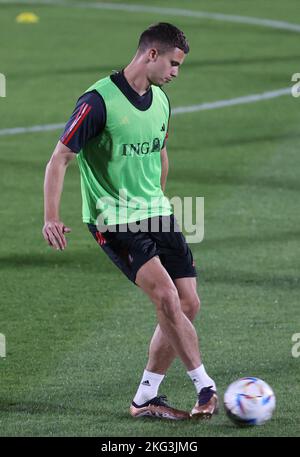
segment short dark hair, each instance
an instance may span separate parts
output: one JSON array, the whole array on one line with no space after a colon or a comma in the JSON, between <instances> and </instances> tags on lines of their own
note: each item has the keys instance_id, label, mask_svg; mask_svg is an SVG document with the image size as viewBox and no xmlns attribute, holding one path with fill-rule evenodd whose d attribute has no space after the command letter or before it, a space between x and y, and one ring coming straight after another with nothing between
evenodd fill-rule
<instances>
[{"instance_id":1,"label":"short dark hair","mask_svg":"<svg viewBox=\"0 0 300 457\"><path fill-rule=\"evenodd\" d=\"M186 55L189 51L189 45L187 40L183 32L175 26L169 23L161 22L152 25L142 33L139 40L138 49L143 52L147 50L149 47L154 46L162 53L169 51L171 49L176 47L182 50Z\"/></svg>"}]
</instances>

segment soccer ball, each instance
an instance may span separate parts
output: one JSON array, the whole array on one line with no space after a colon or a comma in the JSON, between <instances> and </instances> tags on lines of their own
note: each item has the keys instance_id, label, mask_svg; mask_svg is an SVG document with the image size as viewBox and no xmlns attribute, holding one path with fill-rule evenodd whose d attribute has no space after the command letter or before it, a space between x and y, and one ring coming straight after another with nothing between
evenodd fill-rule
<instances>
[{"instance_id":1,"label":"soccer ball","mask_svg":"<svg viewBox=\"0 0 300 457\"><path fill-rule=\"evenodd\" d=\"M229 418L237 425L261 425L271 418L275 407L276 401L274 393L271 387L264 381L255 377L245 377L238 380L229 385L224 395L224 407Z\"/></svg>"}]
</instances>

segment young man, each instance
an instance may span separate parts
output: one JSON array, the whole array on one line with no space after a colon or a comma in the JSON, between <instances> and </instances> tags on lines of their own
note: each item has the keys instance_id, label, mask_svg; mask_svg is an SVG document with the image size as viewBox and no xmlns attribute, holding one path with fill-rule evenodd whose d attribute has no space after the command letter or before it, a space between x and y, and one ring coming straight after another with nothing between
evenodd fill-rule
<instances>
[{"instance_id":1,"label":"young man","mask_svg":"<svg viewBox=\"0 0 300 457\"><path fill-rule=\"evenodd\" d=\"M100 246L129 279L143 290L155 305L158 323L149 347L149 358L138 389L130 407L132 417L151 416L177 420L191 417L209 418L219 409L215 383L207 374L201 360L197 334L192 322L200 306L196 283L196 272L191 251L177 225L169 202L163 195L168 171L166 140L170 111L169 102L161 86L177 77L179 68L190 48L183 33L173 25L166 23L158 23L150 27L141 34L137 51L131 62L122 70L97 82L80 98L46 168L44 189L45 199L45 222L42 235L51 247L62 250L67 246L65 234L71 231L60 219L59 207L65 172L68 164L76 154L80 171L83 206L83 220ZM158 388L175 356L179 356L196 388L197 402L190 413L176 409L168 405L164 396L158 396ZM144 204L135 206L137 201Z\"/></svg>"}]
</instances>

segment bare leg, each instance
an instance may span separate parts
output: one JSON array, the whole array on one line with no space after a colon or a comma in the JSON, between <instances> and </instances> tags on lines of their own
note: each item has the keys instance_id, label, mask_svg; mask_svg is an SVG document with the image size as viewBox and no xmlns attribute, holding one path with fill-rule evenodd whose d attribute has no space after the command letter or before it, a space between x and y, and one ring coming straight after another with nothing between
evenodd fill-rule
<instances>
[{"instance_id":1,"label":"bare leg","mask_svg":"<svg viewBox=\"0 0 300 457\"><path fill-rule=\"evenodd\" d=\"M174 354L178 354L188 371L199 367L201 363L198 339L194 326L182 310L178 291L167 272L162 265L158 257L154 257L141 267L136 278L136 282L150 298L155 305L160 329L157 330L158 335L153 342L156 343L156 338L160 338L159 330L161 331L166 340L162 342L167 353L170 349L164 344L168 341L173 350L171 361L171 351L169 354L168 363L173 360Z\"/></svg>"},{"instance_id":2,"label":"bare leg","mask_svg":"<svg viewBox=\"0 0 300 457\"><path fill-rule=\"evenodd\" d=\"M165 374L168 369L177 355L169 341L164 335L158 323L150 343L148 362L146 368L149 371L154 373ZM184 313L191 322L193 321L200 307L200 301L197 292L196 278L182 278L174 281L178 292L181 306L181 308Z\"/></svg>"}]
</instances>

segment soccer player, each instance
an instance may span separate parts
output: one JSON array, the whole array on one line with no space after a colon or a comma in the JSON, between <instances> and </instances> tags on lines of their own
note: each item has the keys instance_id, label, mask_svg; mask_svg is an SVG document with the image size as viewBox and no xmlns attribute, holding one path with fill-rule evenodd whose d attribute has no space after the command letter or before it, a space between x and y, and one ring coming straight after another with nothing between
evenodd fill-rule
<instances>
[{"instance_id":1,"label":"soccer player","mask_svg":"<svg viewBox=\"0 0 300 457\"><path fill-rule=\"evenodd\" d=\"M188 43L182 31L170 23L159 23L151 26L141 34L137 51L130 63L123 69L96 82L80 97L46 168L44 188L45 204L44 238L54 249L63 250L67 244L65 234L71 231L60 219L59 208L65 172L70 161L76 156L80 170L83 207L83 221L101 248L127 277L146 293L155 306L158 323L150 343L148 361L130 408L130 413L133 417L150 416L178 420L192 417L209 418L219 409L215 381L207 374L201 359L197 334L192 323L200 307L196 281L197 275L191 251L175 220L170 203L164 194L168 170L168 160L166 142L170 112L169 99L160 87L175 79L189 49ZM197 401L191 413L171 407L164 395L158 395L158 390L167 370L176 356L181 359L196 389Z\"/></svg>"}]
</instances>

